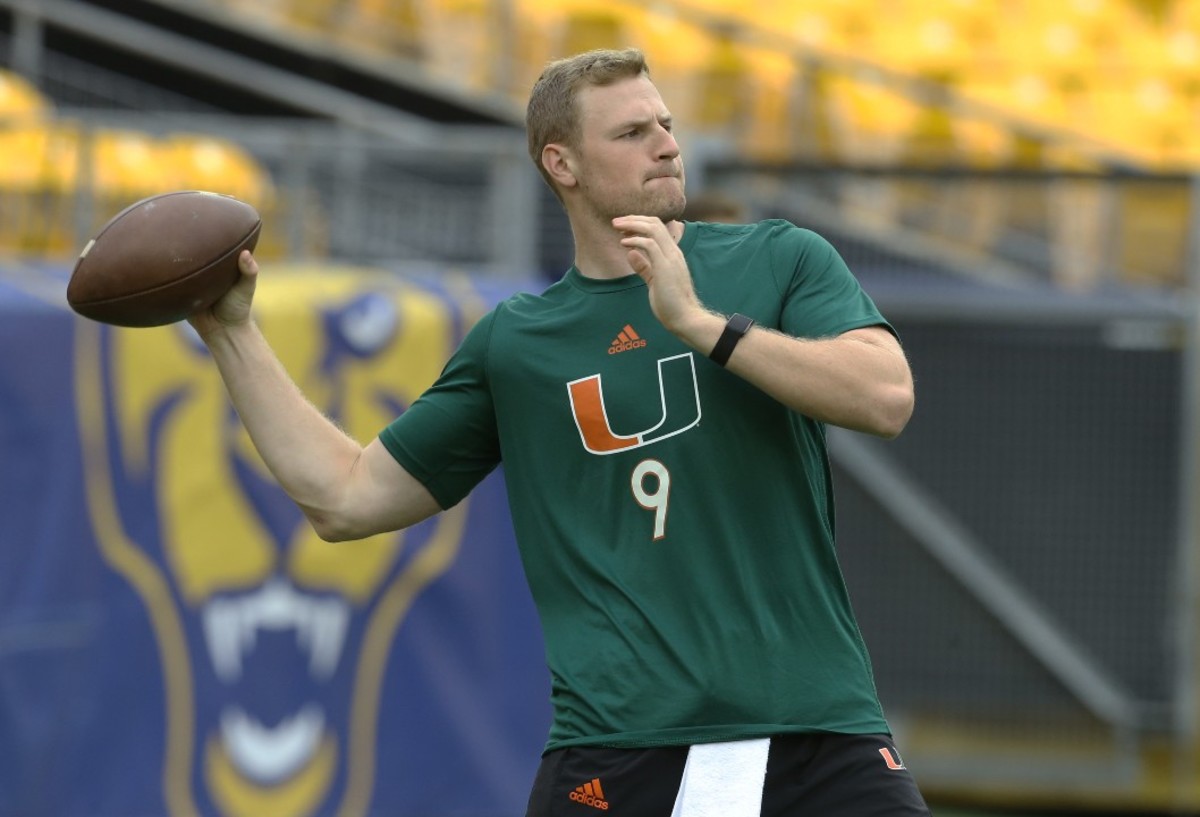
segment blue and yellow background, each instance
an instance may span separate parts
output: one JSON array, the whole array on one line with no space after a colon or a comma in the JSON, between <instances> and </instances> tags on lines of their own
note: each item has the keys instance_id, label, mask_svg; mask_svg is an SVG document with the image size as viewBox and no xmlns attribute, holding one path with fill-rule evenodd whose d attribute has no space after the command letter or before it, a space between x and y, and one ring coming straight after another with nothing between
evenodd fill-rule
<instances>
[{"instance_id":1,"label":"blue and yellow background","mask_svg":"<svg viewBox=\"0 0 1200 817\"><path fill-rule=\"evenodd\" d=\"M241 817L402 813L490 814L522 811L549 719L548 692L538 628L512 540L500 473L494 474L461 505L403 533L336 545L320 542L265 470L236 421L206 350L184 325L140 330L110 328L73 316L62 297L68 270L55 265L11 265L0 272L0 538L0 795L10 814L220 814ZM279 266L265 271L256 304L260 323L285 365L310 398L359 439L369 439L428 385L472 321L516 284L481 284L470 276L402 277L370 270Z\"/></svg>"}]
</instances>

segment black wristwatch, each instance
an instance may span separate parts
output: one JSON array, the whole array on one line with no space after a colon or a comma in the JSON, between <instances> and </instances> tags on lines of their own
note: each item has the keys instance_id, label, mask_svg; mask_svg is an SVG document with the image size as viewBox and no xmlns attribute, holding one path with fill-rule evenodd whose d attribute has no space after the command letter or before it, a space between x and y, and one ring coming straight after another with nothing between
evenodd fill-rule
<instances>
[{"instance_id":1,"label":"black wristwatch","mask_svg":"<svg viewBox=\"0 0 1200 817\"><path fill-rule=\"evenodd\" d=\"M754 320L739 313L734 313L729 318L720 337L710 353L709 358L720 366L724 367L736 345L754 324Z\"/></svg>"}]
</instances>

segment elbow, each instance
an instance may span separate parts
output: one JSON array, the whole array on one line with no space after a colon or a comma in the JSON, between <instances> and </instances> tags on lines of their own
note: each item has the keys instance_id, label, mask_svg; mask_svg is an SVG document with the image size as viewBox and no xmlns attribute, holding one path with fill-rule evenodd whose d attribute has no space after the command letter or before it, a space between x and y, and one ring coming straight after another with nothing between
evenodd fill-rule
<instances>
[{"instance_id":1,"label":"elbow","mask_svg":"<svg viewBox=\"0 0 1200 817\"><path fill-rule=\"evenodd\" d=\"M355 538L347 527L340 526L325 518L316 518L309 516L310 524L319 538L326 542L333 543L349 541Z\"/></svg>"},{"instance_id":2,"label":"elbow","mask_svg":"<svg viewBox=\"0 0 1200 817\"><path fill-rule=\"evenodd\" d=\"M915 395L911 383L905 386L896 386L889 389L878 402L876 414L871 431L877 436L889 440L898 437L907 425L912 415L915 404Z\"/></svg>"},{"instance_id":3,"label":"elbow","mask_svg":"<svg viewBox=\"0 0 1200 817\"><path fill-rule=\"evenodd\" d=\"M308 521L319 538L326 542L334 543L358 540L370 535L369 531L360 530L349 518L325 511L321 511L310 508L302 508Z\"/></svg>"}]
</instances>

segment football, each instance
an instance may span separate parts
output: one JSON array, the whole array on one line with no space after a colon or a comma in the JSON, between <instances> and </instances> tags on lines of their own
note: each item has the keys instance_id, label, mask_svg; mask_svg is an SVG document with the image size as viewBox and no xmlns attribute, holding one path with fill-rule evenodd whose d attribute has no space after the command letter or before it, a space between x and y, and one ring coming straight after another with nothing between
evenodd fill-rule
<instances>
[{"instance_id":1,"label":"football","mask_svg":"<svg viewBox=\"0 0 1200 817\"><path fill-rule=\"evenodd\" d=\"M243 249L255 249L262 222L256 208L235 198L217 193L187 190L159 194L134 203L111 218L81 252L68 283L67 302L76 313L99 322L128 327L149 327L171 324L215 303L239 278L238 257Z\"/></svg>"}]
</instances>

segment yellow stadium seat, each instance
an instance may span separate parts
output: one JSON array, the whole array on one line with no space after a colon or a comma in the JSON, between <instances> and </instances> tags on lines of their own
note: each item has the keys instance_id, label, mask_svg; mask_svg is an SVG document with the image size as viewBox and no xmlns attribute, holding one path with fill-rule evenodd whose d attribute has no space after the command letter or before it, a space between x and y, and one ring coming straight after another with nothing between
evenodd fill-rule
<instances>
[{"instance_id":1,"label":"yellow stadium seat","mask_svg":"<svg viewBox=\"0 0 1200 817\"><path fill-rule=\"evenodd\" d=\"M287 23L300 28L316 32L327 32L336 30L340 24L340 15L342 8L341 0L285 0L281 12L281 18Z\"/></svg>"},{"instance_id":2,"label":"yellow stadium seat","mask_svg":"<svg viewBox=\"0 0 1200 817\"><path fill-rule=\"evenodd\" d=\"M1126 48L1127 64L1123 80L1134 87L1146 82L1164 82L1173 95L1192 104L1200 101L1200 28L1195 30L1175 29L1165 32L1159 37L1147 37L1128 44Z\"/></svg>"},{"instance_id":3,"label":"yellow stadium seat","mask_svg":"<svg viewBox=\"0 0 1200 817\"><path fill-rule=\"evenodd\" d=\"M559 49L560 55L565 56L589 50L601 48L620 48L627 44L626 24L622 15L611 7L599 4L574 10L567 15L561 37Z\"/></svg>"},{"instance_id":4,"label":"yellow stadium seat","mask_svg":"<svg viewBox=\"0 0 1200 817\"><path fill-rule=\"evenodd\" d=\"M878 4L865 0L812 0L803 4L785 0L770 0L765 10L760 3L738 4L751 21L760 26L767 20L769 29L790 35L798 42L835 53L862 59L872 59L878 52L881 37L889 28L881 18L884 13Z\"/></svg>"},{"instance_id":5,"label":"yellow stadium seat","mask_svg":"<svg viewBox=\"0 0 1200 817\"><path fill-rule=\"evenodd\" d=\"M1195 0L1179 0L1171 5L1164 28L1168 30L1189 30L1195 32L1200 32L1200 3Z\"/></svg>"},{"instance_id":6,"label":"yellow stadium seat","mask_svg":"<svg viewBox=\"0 0 1200 817\"><path fill-rule=\"evenodd\" d=\"M0 127L14 120L45 117L52 112L53 106L49 99L45 96L31 83L16 73L0 69Z\"/></svg>"},{"instance_id":7,"label":"yellow stadium seat","mask_svg":"<svg viewBox=\"0 0 1200 817\"><path fill-rule=\"evenodd\" d=\"M1114 266L1120 270L1123 278L1140 284L1175 285L1182 283L1187 256L1188 217L1192 204L1189 186L1128 181L1117 188L1119 210L1116 225ZM1103 117L1106 132L1123 155L1152 171L1200 172L1200 145L1193 113L1171 95L1164 84L1150 81L1132 90L1114 89L1099 97L1098 109Z\"/></svg>"},{"instance_id":8,"label":"yellow stadium seat","mask_svg":"<svg viewBox=\"0 0 1200 817\"><path fill-rule=\"evenodd\" d=\"M897 158L920 113L920 106L900 92L886 86L843 75L831 79L832 118L841 138L842 160L872 164Z\"/></svg>"},{"instance_id":9,"label":"yellow stadium seat","mask_svg":"<svg viewBox=\"0 0 1200 817\"><path fill-rule=\"evenodd\" d=\"M1181 0L1126 0L1128 7L1140 13L1147 21L1157 27L1162 27L1168 24L1171 18L1175 7L1192 4Z\"/></svg>"},{"instance_id":10,"label":"yellow stadium seat","mask_svg":"<svg viewBox=\"0 0 1200 817\"><path fill-rule=\"evenodd\" d=\"M160 143L156 138L144 132L132 130L101 128L91 134L91 179L97 200L112 207L123 206L145 197L169 190L172 186L170 167Z\"/></svg>"},{"instance_id":11,"label":"yellow stadium seat","mask_svg":"<svg viewBox=\"0 0 1200 817\"><path fill-rule=\"evenodd\" d=\"M51 139L51 125L39 123L11 125L0 130L0 188L7 192L32 192L46 188L48 175L52 160L49 150Z\"/></svg>"},{"instance_id":12,"label":"yellow stadium seat","mask_svg":"<svg viewBox=\"0 0 1200 817\"><path fill-rule=\"evenodd\" d=\"M277 259L287 254L287 223L294 218L304 222L303 238L310 248L323 241L328 228L315 205L303 193L284 198L277 194L274 182L268 170L247 150L232 141L211 135L195 133L175 133L164 139L164 150L173 170L171 186L178 189L200 189L234 196L254 206L262 217L263 227L255 253L261 258Z\"/></svg>"},{"instance_id":13,"label":"yellow stadium seat","mask_svg":"<svg viewBox=\"0 0 1200 817\"><path fill-rule=\"evenodd\" d=\"M941 81L953 82L972 72L986 68L986 49L988 32L955 6L943 0L920 5L917 9L897 18L894 25L885 26L880 36L880 44L872 56L894 70Z\"/></svg>"},{"instance_id":14,"label":"yellow stadium seat","mask_svg":"<svg viewBox=\"0 0 1200 817\"><path fill-rule=\"evenodd\" d=\"M274 199L274 189L270 174L248 151L230 140L206 134L178 133L169 136L163 142L161 150L170 167L170 186L174 188L207 190L234 196L258 208L268 207Z\"/></svg>"},{"instance_id":15,"label":"yellow stadium seat","mask_svg":"<svg viewBox=\"0 0 1200 817\"><path fill-rule=\"evenodd\" d=\"M496 70L500 58L513 57L514 61L524 57L529 43L522 36L511 44L498 34L499 10L488 0L435 0L422 6L424 16L421 22L422 59L426 70L440 79L480 92L507 91L502 82L516 82L515 76L501 77ZM514 23L529 19L519 12L513 15Z\"/></svg>"},{"instance_id":16,"label":"yellow stadium seat","mask_svg":"<svg viewBox=\"0 0 1200 817\"><path fill-rule=\"evenodd\" d=\"M1168 171L1200 171L1200 131L1196 128L1196 111L1174 94L1165 80L1151 78L1130 91L1116 90L1098 96L1098 113L1102 119L1104 133L1126 154L1153 169Z\"/></svg>"},{"instance_id":17,"label":"yellow stadium seat","mask_svg":"<svg viewBox=\"0 0 1200 817\"><path fill-rule=\"evenodd\" d=\"M742 51L728 33L722 33L714 40L708 56L697 77L697 93L690 120L694 127L707 132L731 131L745 124L750 114L750 70Z\"/></svg>"},{"instance_id":18,"label":"yellow stadium seat","mask_svg":"<svg viewBox=\"0 0 1200 817\"><path fill-rule=\"evenodd\" d=\"M1026 73L998 82L990 82L983 78L967 81L959 89L969 99L983 104L1005 116L1013 117L1013 126L1030 125L1036 128L1067 129L1086 129L1091 117L1091 88L1084 75L1064 74L1053 78L1036 73Z\"/></svg>"},{"instance_id":19,"label":"yellow stadium seat","mask_svg":"<svg viewBox=\"0 0 1200 817\"><path fill-rule=\"evenodd\" d=\"M824 159L831 159L833 151L832 135L826 116L820 121L808 124L802 117L809 115L811 111L796 108L797 102L795 90L800 79L800 72L796 62L787 55L765 49L750 49L746 55L752 93L748 124L742 135L741 148L749 154L762 159L784 159L800 155L807 148L811 155L817 155ZM804 145L799 137L807 126L809 145Z\"/></svg>"},{"instance_id":20,"label":"yellow stadium seat","mask_svg":"<svg viewBox=\"0 0 1200 817\"><path fill-rule=\"evenodd\" d=\"M76 183L80 166L81 139L79 126L52 120L44 122L27 122L0 129L0 249L12 252L65 255L78 250L76 243Z\"/></svg>"},{"instance_id":21,"label":"yellow stadium seat","mask_svg":"<svg viewBox=\"0 0 1200 817\"><path fill-rule=\"evenodd\" d=\"M364 46L373 47L389 55L420 59L424 54L422 9L416 0L353 0L340 22L336 36L349 47L358 48Z\"/></svg>"},{"instance_id":22,"label":"yellow stadium seat","mask_svg":"<svg viewBox=\"0 0 1200 817\"><path fill-rule=\"evenodd\" d=\"M958 38L976 55L987 55L994 46L1001 26L1006 18L1011 5L1007 0L927 0L919 6L928 9L928 14L948 20L953 27Z\"/></svg>"}]
</instances>

